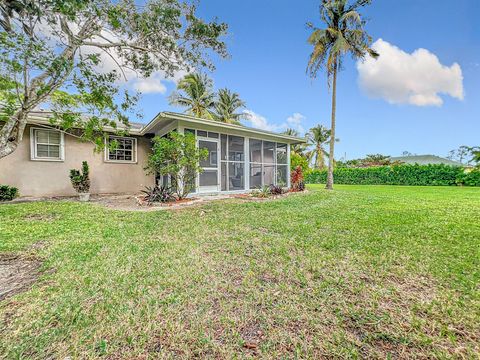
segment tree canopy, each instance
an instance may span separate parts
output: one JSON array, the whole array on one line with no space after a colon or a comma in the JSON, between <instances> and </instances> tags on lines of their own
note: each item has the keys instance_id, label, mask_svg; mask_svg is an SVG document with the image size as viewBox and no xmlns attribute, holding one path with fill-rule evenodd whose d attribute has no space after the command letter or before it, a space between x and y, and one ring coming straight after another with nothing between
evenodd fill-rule
<instances>
[{"instance_id":1,"label":"tree canopy","mask_svg":"<svg viewBox=\"0 0 480 360\"><path fill-rule=\"evenodd\" d=\"M182 107L184 108L185 113L201 118L239 125L241 119L246 115L242 112L238 110L245 108L246 104L240 97L239 94L232 91L226 88L221 89L216 92L214 91L213 82L206 74L197 73L186 74L177 84L177 89L170 97L170 104Z\"/></svg>"},{"instance_id":2,"label":"tree canopy","mask_svg":"<svg viewBox=\"0 0 480 360\"><path fill-rule=\"evenodd\" d=\"M187 114L198 117L213 120L213 115L212 110L214 106L215 98L215 94L213 90L213 82L207 75L198 73L192 73L184 76L177 84L177 91L173 92L170 98L170 104L184 107Z\"/></svg>"},{"instance_id":3,"label":"tree canopy","mask_svg":"<svg viewBox=\"0 0 480 360\"><path fill-rule=\"evenodd\" d=\"M47 106L53 113L51 121L66 130L76 127L85 128L84 137L95 140L101 145L101 134L106 125L116 128L119 123L128 126L128 117L135 109L138 94L117 85L129 73L133 72L140 77L147 77L159 70L164 76L172 76L181 71L204 67L213 69L212 53L227 57L225 44L222 39L227 30L227 24L216 21L207 22L196 16L196 2L190 3L179 0L149 0L143 5L137 5L134 0L11 0L0 2L0 125L0 158L13 152L22 138L29 112L42 106ZM102 60L108 57L116 64L114 69L102 69Z\"/></svg>"},{"instance_id":4,"label":"tree canopy","mask_svg":"<svg viewBox=\"0 0 480 360\"><path fill-rule=\"evenodd\" d=\"M240 124L240 120L245 116L243 112L238 112L238 110L245 108L246 104L240 97L238 93L233 92L226 88L223 88L218 91L216 99L214 105L214 119L222 122L234 124Z\"/></svg>"}]
</instances>

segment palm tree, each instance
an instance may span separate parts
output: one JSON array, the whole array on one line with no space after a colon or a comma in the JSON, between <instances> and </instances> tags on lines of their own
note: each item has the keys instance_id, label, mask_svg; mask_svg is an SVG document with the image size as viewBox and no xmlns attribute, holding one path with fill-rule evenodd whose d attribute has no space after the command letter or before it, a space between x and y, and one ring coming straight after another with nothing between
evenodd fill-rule
<instances>
[{"instance_id":1,"label":"palm tree","mask_svg":"<svg viewBox=\"0 0 480 360\"><path fill-rule=\"evenodd\" d=\"M194 74L188 74L183 78L181 79L177 85L177 89L182 92L176 91L170 97L170 104L180 106L186 108L185 113L201 118L209 119L213 119L212 110L214 106L215 95L213 91L213 84L211 79L210 79L204 74L192 73Z\"/></svg>"},{"instance_id":2,"label":"palm tree","mask_svg":"<svg viewBox=\"0 0 480 360\"><path fill-rule=\"evenodd\" d=\"M363 6L369 4L372 0L355 0L352 2L349 0L321 0L320 13L321 20L327 25L324 29L314 27L312 24L306 24L312 29L312 33L308 39L308 43L313 46L313 50L310 56L307 68L307 71L312 78L316 77L319 70L325 67L329 86L332 85L332 99L331 130L328 173L326 188L332 190L333 186L334 146L335 142L336 112L336 97L337 73L342 67L342 59L344 55L349 54L355 59L363 59L368 54L375 58L379 55L370 47L371 39L364 30L365 21L361 19L358 9Z\"/></svg>"},{"instance_id":3,"label":"palm tree","mask_svg":"<svg viewBox=\"0 0 480 360\"><path fill-rule=\"evenodd\" d=\"M227 123L236 124L240 124L240 120L245 115L241 112L236 111L243 108L246 106L245 102L240 99L239 94L233 92L228 89L224 88L219 90L218 93L217 98L214 105L215 111L213 115L215 120Z\"/></svg>"},{"instance_id":4,"label":"palm tree","mask_svg":"<svg viewBox=\"0 0 480 360\"><path fill-rule=\"evenodd\" d=\"M307 135L308 142L310 146L313 146L313 150L311 152L311 157L315 156L315 162L314 167L317 169L325 169L325 156L329 157L329 153L325 150L325 146L330 140L331 135L331 131L322 125L318 125L310 129Z\"/></svg>"},{"instance_id":5,"label":"palm tree","mask_svg":"<svg viewBox=\"0 0 480 360\"><path fill-rule=\"evenodd\" d=\"M295 144L291 145L291 151L305 158L309 161L310 159L308 155L308 152L304 152L306 151L307 145L303 143L299 143L301 144ZM296 137L300 137L300 133L296 129L288 128L283 132L283 134Z\"/></svg>"}]
</instances>

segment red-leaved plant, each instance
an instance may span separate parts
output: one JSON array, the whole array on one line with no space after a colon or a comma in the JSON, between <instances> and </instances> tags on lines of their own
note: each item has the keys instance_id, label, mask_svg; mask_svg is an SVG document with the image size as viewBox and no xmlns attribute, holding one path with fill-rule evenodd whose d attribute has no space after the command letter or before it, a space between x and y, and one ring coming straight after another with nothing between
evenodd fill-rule
<instances>
[{"instance_id":1,"label":"red-leaved plant","mask_svg":"<svg viewBox=\"0 0 480 360\"><path fill-rule=\"evenodd\" d=\"M297 166L291 173L291 185L292 191L302 191L306 188L305 187L303 172L301 166Z\"/></svg>"}]
</instances>

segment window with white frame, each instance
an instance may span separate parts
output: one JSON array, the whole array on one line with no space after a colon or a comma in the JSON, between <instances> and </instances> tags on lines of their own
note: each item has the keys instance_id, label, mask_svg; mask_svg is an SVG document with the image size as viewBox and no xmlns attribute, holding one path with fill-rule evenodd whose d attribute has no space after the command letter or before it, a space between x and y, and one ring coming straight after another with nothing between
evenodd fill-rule
<instances>
[{"instance_id":1,"label":"window with white frame","mask_svg":"<svg viewBox=\"0 0 480 360\"><path fill-rule=\"evenodd\" d=\"M33 160L56 161L60 161L64 160L64 134L57 130L49 129L31 128L31 159Z\"/></svg>"},{"instance_id":2,"label":"window with white frame","mask_svg":"<svg viewBox=\"0 0 480 360\"><path fill-rule=\"evenodd\" d=\"M135 138L113 136L109 136L107 140L108 141L107 145L105 149L105 160L108 162L135 163L137 160L137 139Z\"/></svg>"},{"instance_id":3,"label":"window with white frame","mask_svg":"<svg viewBox=\"0 0 480 360\"><path fill-rule=\"evenodd\" d=\"M288 167L287 148L287 144L284 144L254 139L250 139L249 143L250 159L250 188L252 189L259 188L273 184L281 186L287 186Z\"/></svg>"}]
</instances>

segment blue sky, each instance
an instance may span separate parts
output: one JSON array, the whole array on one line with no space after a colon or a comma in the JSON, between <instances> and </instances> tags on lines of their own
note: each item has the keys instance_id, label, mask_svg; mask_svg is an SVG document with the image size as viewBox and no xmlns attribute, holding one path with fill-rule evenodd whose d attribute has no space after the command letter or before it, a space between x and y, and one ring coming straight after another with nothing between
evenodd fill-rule
<instances>
[{"instance_id":1,"label":"blue sky","mask_svg":"<svg viewBox=\"0 0 480 360\"><path fill-rule=\"evenodd\" d=\"M366 79L369 91L359 87L359 73L355 62L346 58L345 68L339 75L338 91L337 136L340 140L336 148L336 157L358 158L370 153L398 155L405 150L413 153L446 155L448 151L462 145L480 145L480 28L474 16L480 12L480 0L408 0L396 1L374 0L371 6L365 8L364 13L369 20L367 30L375 41L381 38L392 54L383 56L382 75ZM309 32L305 25L308 20L320 25L318 11L319 0L288 1L284 0L202 0L199 6L199 14L208 19L216 16L230 25L229 35L226 39L231 59L227 60L215 59L216 71L210 75L214 80L216 88L227 87L239 93L246 102L248 110L258 115L256 125L274 129L281 129L291 123L306 130L319 123L330 126L331 97L323 75L312 81L304 72L311 48L306 42ZM165 92L144 94L140 104L147 122L161 110L183 111L168 104L168 96L175 86L167 80ZM423 89L414 100L402 100L402 88L408 86ZM420 48L428 50L419 58L408 55ZM435 99L425 100L426 93L433 93ZM399 71L394 74L390 69L392 64ZM459 68L463 77L459 78Z\"/></svg>"}]
</instances>

